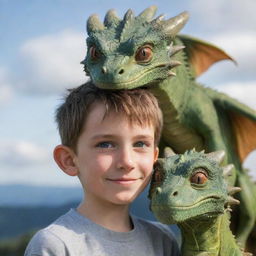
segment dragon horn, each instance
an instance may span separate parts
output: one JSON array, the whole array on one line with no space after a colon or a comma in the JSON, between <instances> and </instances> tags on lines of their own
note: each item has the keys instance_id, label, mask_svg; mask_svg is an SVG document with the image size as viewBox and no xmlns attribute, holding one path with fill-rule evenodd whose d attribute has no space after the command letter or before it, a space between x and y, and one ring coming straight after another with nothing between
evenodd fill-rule
<instances>
[{"instance_id":1,"label":"dragon horn","mask_svg":"<svg viewBox=\"0 0 256 256\"><path fill-rule=\"evenodd\" d=\"M188 12L183 12L178 15L174 17L167 20L161 21L162 28L165 34L170 35L168 36L174 37L184 26L188 20L189 16Z\"/></svg>"},{"instance_id":2,"label":"dragon horn","mask_svg":"<svg viewBox=\"0 0 256 256\"><path fill-rule=\"evenodd\" d=\"M90 36L90 33L97 31L102 30L104 29L104 25L103 24L99 19L99 17L95 14L94 14L90 16L87 21L87 31Z\"/></svg>"},{"instance_id":3,"label":"dragon horn","mask_svg":"<svg viewBox=\"0 0 256 256\"><path fill-rule=\"evenodd\" d=\"M239 187L229 187L228 190L228 194L232 196L233 195L236 193L241 191L242 189Z\"/></svg>"},{"instance_id":4,"label":"dragon horn","mask_svg":"<svg viewBox=\"0 0 256 256\"><path fill-rule=\"evenodd\" d=\"M232 171L234 167L234 165L232 164L230 164L224 167L223 168L223 176L225 177L232 176Z\"/></svg>"},{"instance_id":5,"label":"dragon horn","mask_svg":"<svg viewBox=\"0 0 256 256\"><path fill-rule=\"evenodd\" d=\"M155 6L150 6L150 7L146 9L137 16L137 18L139 18L145 21L150 21L154 16L157 10L157 7Z\"/></svg>"},{"instance_id":6,"label":"dragon horn","mask_svg":"<svg viewBox=\"0 0 256 256\"><path fill-rule=\"evenodd\" d=\"M227 203L230 205L236 205L240 204L240 201L236 199L231 196L228 196Z\"/></svg>"},{"instance_id":7,"label":"dragon horn","mask_svg":"<svg viewBox=\"0 0 256 256\"><path fill-rule=\"evenodd\" d=\"M169 147L165 147L164 150L164 157L166 158L176 155L173 150Z\"/></svg>"},{"instance_id":8,"label":"dragon horn","mask_svg":"<svg viewBox=\"0 0 256 256\"><path fill-rule=\"evenodd\" d=\"M106 14L104 20L104 24L106 27L110 27L113 24L117 25L120 21L120 20L116 14L115 10L114 9L110 9Z\"/></svg>"},{"instance_id":9,"label":"dragon horn","mask_svg":"<svg viewBox=\"0 0 256 256\"><path fill-rule=\"evenodd\" d=\"M220 163L224 160L225 155L225 151L221 150L219 151L217 151L206 154L206 156L207 158L217 162Z\"/></svg>"},{"instance_id":10,"label":"dragon horn","mask_svg":"<svg viewBox=\"0 0 256 256\"><path fill-rule=\"evenodd\" d=\"M124 23L125 25L125 23L130 21L134 16L134 14L132 10L130 9L128 9L128 10L125 14L123 19Z\"/></svg>"},{"instance_id":11,"label":"dragon horn","mask_svg":"<svg viewBox=\"0 0 256 256\"><path fill-rule=\"evenodd\" d=\"M171 44L169 51L169 56L171 57L177 53L178 52L184 49L186 47L181 45L173 46Z\"/></svg>"}]
</instances>

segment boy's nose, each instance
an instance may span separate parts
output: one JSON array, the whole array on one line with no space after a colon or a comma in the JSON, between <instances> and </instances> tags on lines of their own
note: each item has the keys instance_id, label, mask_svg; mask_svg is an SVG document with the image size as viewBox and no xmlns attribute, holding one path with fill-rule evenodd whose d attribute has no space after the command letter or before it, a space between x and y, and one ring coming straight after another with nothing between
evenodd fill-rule
<instances>
[{"instance_id":1,"label":"boy's nose","mask_svg":"<svg viewBox=\"0 0 256 256\"><path fill-rule=\"evenodd\" d=\"M131 150L127 149L122 149L120 153L117 162L117 168L120 169L124 170L129 171L133 169L134 169L134 161Z\"/></svg>"}]
</instances>

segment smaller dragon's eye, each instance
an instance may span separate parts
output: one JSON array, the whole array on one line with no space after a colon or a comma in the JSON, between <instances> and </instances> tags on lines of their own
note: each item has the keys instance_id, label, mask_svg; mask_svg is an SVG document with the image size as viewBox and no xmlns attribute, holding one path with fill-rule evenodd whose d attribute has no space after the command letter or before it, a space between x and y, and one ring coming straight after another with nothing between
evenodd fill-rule
<instances>
[{"instance_id":1,"label":"smaller dragon's eye","mask_svg":"<svg viewBox=\"0 0 256 256\"><path fill-rule=\"evenodd\" d=\"M138 49L135 56L135 60L138 62L145 63L149 62L152 58L153 56L152 47L150 45L146 45Z\"/></svg>"},{"instance_id":2,"label":"smaller dragon's eye","mask_svg":"<svg viewBox=\"0 0 256 256\"><path fill-rule=\"evenodd\" d=\"M208 176L205 170L201 168L200 168L196 171L197 172L193 174L190 179L190 182L194 184L205 184L207 182L208 178Z\"/></svg>"},{"instance_id":3,"label":"smaller dragon's eye","mask_svg":"<svg viewBox=\"0 0 256 256\"><path fill-rule=\"evenodd\" d=\"M101 55L97 48L95 47L97 46L91 46L89 50L89 53L92 60L94 60L94 61L99 59Z\"/></svg>"},{"instance_id":4,"label":"smaller dragon's eye","mask_svg":"<svg viewBox=\"0 0 256 256\"><path fill-rule=\"evenodd\" d=\"M163 182L164 178L164 172L160 165L159 165L157 161L154 165L154 171L152 179L153 183L159 184Z\"/></svg>"}]
</instances>

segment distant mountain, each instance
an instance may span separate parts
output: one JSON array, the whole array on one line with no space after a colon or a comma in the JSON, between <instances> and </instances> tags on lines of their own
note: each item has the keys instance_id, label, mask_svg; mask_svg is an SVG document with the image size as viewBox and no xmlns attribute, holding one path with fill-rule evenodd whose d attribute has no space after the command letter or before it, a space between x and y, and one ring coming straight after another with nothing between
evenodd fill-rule
<instances>
[{"instance_id":1,"label":"distant mountain","mask_svg":"<svg viewBox=\"0 0 256 256\"><path fill-rule=\"evenodd\" d=\"M62 187L40 186L16 185L0 185L0 206L39 206L43 205L50 206L60 206L69 202L76 201L80 201L82 198L82 189L78 187Z\"/></svg>"},{"instance_id":2,"label":"distant mountain","mask_svg":"<svg viewBox=\"0 0 256 256\"><path fill-rule=\"evenodd\" d=\"M34 230L35 231L48 225L71 208L74 208L80 203L82 196L81 188L38 187L28 186L16 186L0 186L0 239L7 239L15 237ZM131 207L132 214L150 220L156 220L149 209L149 201L147 197L148 189L146 189L134 202ZM174 232L177 233L177 228L174 227Z\"/></svg>"},{"instance_id":3,"label":"distant mountain","mask_svg":"<svg viewBox=\"0 0 256 256\"><path fill-rule=\"evenodd\" d=\"M6 239L16 237L31 231L35 231L48 225L71 208L76 207L78 203L72 203L57 207L42 206L40 207L0 207L0 239Z\"/></svg>"}]
</instances>

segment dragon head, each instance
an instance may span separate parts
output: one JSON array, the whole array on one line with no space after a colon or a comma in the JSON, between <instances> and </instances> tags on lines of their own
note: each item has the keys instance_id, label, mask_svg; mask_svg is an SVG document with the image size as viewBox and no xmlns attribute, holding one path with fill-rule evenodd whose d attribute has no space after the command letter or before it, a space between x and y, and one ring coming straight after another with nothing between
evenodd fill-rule
<instances>
[{"instance_id":1,"label":"dragon head","mask_svg":"<svg viewBox=\"0 0 256 256\"><path fill-rule=\"evenodd\" d=\"M230 175L233 169L233 164L221 168L220 163L224 160L225 151L219 151L207 154L201 152L197 152L193 150L188 150L183 155L173 154L166 154L166 157L158 160L156 164L151 185L149 197L151 198L151 209L158 220L168 224L180 223L200 218L200 220L212 218L224 213L226 210L230 210L230 205L240 203L231 196L235 193L241 190L237 187L229 188L226 182L226 177Z\"/></svg>"},{"instance_id":2,"label":"dragon head","mask_svg":"<svg viewBox=\"0 0 256 256\"><path fill-rule=\"evenodd\" d=\"M81 62L84 66L84 69L96 86L107 89L130 89L143 86L148 85L175 75L172 69L181 63L174 60L173 56L178 52L184 48L183 46L173 45L173 40L178 32L182 29L188 19L188 13L184 12L175 17L165 20L163 19L163 15L153 19L157 9L155 6L151 6L135 17L133 13L130 9L125 14L123 19L119 19L113 10L109 10L106 15L103 24L96 15L90 16L87 22L87 30L88 34L87 43L87 54L85 59Z\"/></svg>"}]
</instances>

